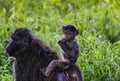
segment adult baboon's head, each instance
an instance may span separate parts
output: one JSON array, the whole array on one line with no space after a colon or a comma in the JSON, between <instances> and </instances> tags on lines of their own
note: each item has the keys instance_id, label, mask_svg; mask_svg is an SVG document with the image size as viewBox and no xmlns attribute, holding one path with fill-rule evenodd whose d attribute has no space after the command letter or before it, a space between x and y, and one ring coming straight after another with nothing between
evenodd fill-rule
<instances>
[{"instance_id":1,"label":"adult baboon's head","mask_svg":"<svg viewBox=\"0 0 120 81\"><path fill-rule=\"evenodd\" d=\"M10 41L7 47L6 48L7 53L8 51L9 56L16 57L18 53L22 52L23 51L24 51L29 48L30 43L32 39L32 35L30 31L28 29L22 28L18 28L20 29L17 29L12 33L10 37Z\"/></svg>"}]
</instances>

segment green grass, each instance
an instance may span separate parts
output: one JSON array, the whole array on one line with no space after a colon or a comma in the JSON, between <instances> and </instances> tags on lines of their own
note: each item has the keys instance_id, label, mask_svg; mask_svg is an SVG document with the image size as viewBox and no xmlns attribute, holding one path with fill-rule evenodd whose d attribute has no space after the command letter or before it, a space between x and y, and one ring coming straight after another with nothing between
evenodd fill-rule
<instances>
[{"instance_id":1,"label":"green grass","mask_svg":"<svg viewBox=\"0 0 120 81\"><path fill-rule=\"evenodd\" d=\"M79 42L81 48L80 51L80 56L76 64L81 67L83 74L84 80L87 81L120 81L120 13L120 1L118 0L0 0L0 81L13 81L13 74L12 67L13 59L9 58L6 53L5 48L8 44L10 35L16 28L25 27L31 30L35 35L43 40L50 46L54 49L56 50L59 55L62 55L62 51L60 49L57 43L57 41L61 39L63 36L61 30L61 26L63 25L72 24L76 26L76 27L80 29L80 34L77 38Z\"/></svg>"}]
</instances>

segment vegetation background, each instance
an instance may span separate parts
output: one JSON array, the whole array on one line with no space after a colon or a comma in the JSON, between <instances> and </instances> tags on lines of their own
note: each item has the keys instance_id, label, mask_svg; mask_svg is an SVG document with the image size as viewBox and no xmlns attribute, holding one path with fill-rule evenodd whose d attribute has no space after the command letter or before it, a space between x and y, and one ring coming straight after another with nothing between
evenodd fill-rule
<instances>
[{"instance_id":1,"label":"vegetation background","mask_svg":"<svg viewBox=\"0 0 120 81\"><path fill-rule=\"evenodd\" d=\"M72 24L76 26L76 27L80 29L80 34L77 38L81 47L80 52L80 56L76 64L82 69L83 75L85 81L120 81L120 0L0 0L0 81L13 81L13 72L12 67L13 59L9 58L5 50L5 48L7 45L9 41L10 34L17 28L25 27L31 30L35 35L43 40L50 46L57 51L59 55L62 55L62 52L59 47L57 43L57 41L61 39L63 36L61 30L61 26L64 25Z\"/></svg>"}]
</instances>

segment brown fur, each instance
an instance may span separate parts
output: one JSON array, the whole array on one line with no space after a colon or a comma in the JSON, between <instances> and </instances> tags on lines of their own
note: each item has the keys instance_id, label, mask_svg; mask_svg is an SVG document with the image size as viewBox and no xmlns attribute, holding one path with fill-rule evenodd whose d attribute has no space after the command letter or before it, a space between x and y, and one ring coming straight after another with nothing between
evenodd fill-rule
<instances>
[{"instance_id":1,"label":"brown fur","mask_svg":"<svg viewBox=\"0 0 120 81\"><path fill-rule=\"evenodd\" d=\"M37 38L34 36L33 35L29 30L22 28L18 29L17 28L11 36L11 39L9 44L6 49L6 50L8 53L8 55L15 58L14 65L14 76L15 80L13 81L58 81L57 78L57 74L58 70L56 69L51 73L49 77L45 77L40 70L42 68L46 68L48 65L52 60L56 60L60 58L58 57L56 52L46 45L42 40ZM69 80L62 80L65 81L71 81ZM79 72L81 72L80 70Z\"/></svg>"},{"instance_id":2,"label":"brown fur","mask_svg":"<svg viewBox=\"0 0 120 81\"><path fill-rule=\"evenodd\" d=\"M58 57L56 52L54 51L49 47L41 40L32 35L30 31L26 29L21 28L16 30L15 31L11 36L11 40L12 39L9 45L6 49L10 57L11 56L15 58L14 65L14 71L15 81L53 81L49 79L51 78L50 77L46 78L40 71L40 68L44 68L48 65L50 61L54 59L58 59L60 57ZM19 45L18 47L16 46Z\"/></svg>"}]
</instances>

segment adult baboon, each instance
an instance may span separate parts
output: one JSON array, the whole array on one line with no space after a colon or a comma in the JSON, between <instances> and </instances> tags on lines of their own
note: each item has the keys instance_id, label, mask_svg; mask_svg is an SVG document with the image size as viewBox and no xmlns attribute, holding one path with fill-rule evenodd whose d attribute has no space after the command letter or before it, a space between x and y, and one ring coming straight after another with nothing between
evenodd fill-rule
<instances>
[{"instance_id":1,"label":"adult baboon","mask_svg":"<svg viewBox=\"0 0 120 81\"><path fill-rule=\"evenodd\" d=\"M9 55L10 56L15 58L14 65L14 74L15 80L13 81L76 81L69 78L69 74L76 72L79 78L82 78L81 73L81 71L77 66L73 65L72 65L66 70L65 71L59 68L55 68L50 75L51 76L45 77L40 70L42 68L46 68L51 61L59 59L56 52L49 47L40 39L39 39L32 34L28 29L23 28L19 28L14 31L10 38L10 42L6 49ZM82 81L82 79L81 80L78 81ZM67 76L66 74L67 72Z\"/></svg>"}]
</instances>

